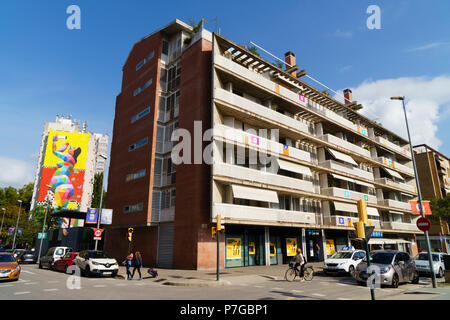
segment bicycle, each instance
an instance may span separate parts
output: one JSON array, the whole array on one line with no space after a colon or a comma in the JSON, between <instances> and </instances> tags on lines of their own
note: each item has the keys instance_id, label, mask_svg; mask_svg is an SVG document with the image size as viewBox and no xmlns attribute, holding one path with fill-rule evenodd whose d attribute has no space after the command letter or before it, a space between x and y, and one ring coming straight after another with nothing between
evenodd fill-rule
<instances>
[{"instance_id":1,"label":"bicycle","mask_svg":"<svg viewBox=\"0 0 450 320\"><path fill-rule=\"evenodd\" d=\"M295 278L300 276L300 272L295 266L295 262L289 262L289 267L286 271L285 276L285 280L291 282L295 280ZM305 264L304 273L304 278L306 281L310 281L313 279L314 275L314 270L312 266L305 266L308 264Z\"/></svg>"}]
</instances>

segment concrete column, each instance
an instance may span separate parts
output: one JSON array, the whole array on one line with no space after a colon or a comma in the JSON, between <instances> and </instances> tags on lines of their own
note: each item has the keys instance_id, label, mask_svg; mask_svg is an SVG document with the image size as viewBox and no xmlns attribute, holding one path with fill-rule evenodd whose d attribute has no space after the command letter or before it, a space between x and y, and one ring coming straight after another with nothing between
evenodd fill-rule
<instances>
[{"instance_id":1,"label":"concrete column","mask_svg":"<svg viewBox=\"0 0 450 320\"><path fill-rule=\"evenodd\" d=\"M305 228L302 228L302 251L305 256L306 254L306 235Z\"/></svg>"},{"instance_id":2,"label":"concrete column","mask_svg":"<svg viewBox=\"0 0 450 320\"><path fill-rule=\"evenodd\" d=\"M316 136L320 137L321 136L323 135L323 125L320 121L319 123L315 123L315 128Z\"/></svg>"},{"instance_id":3,"label":"concrete column","mask_svg":"<svg viewBox=\"0 0 450 320\"><path fill-rule=\"evenodd\" d=\"M230 92L234 91L233 90L233 86L232 82L228 82L226 85L226 90Z\"/></svg>"},{"instance_id":4,"label":"concrete column","mask_svg":"<svg viewBox=\"0 0 450 320\"><path fill-rule=\"evenodd\" d=\"M378 157L376 147L371 147L370 149L371 157L375 159L376 158Z\"/></svg>"},{"instance_id":5,"label":"concrete column","mask_svg":"<svg viewBox=\"0 0 450 320\"><path fill-rule=\"evenodd\" d=\"M269 227L265 227L265 264L266 266L270 266L270 240Z\"/></svg>"},{"instance_id":6,"label":"concrete column","mask_svg":"<svg viewBox=\"0 0 450 320\"><path fill-rule=\"evenodd\" d=\"M322 237L322 249L321 249L324 261L325 261L327 257L326 250L326 244L325 233L324 229L321 229Z\"/></svg>"},{"instance_id":7,"label":"concrete column","mask_svg":"<svg viewBox=\"0 0 450 320\"><path fill-rule=\"evenodd\" d=\"M326 158L325 157L325 149L323 148L319 148L318 150L317 148L318 160L319 164L320 162L324 162Z\"/></svg>"}]
</instances>

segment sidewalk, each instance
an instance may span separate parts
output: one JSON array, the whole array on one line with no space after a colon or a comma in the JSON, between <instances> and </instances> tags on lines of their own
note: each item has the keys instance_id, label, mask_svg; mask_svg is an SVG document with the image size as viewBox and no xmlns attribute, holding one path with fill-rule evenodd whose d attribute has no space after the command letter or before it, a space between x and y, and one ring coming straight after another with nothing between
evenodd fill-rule
<instances>
[{"instance_id":1,"label":"sidewalk","mask_svg":"<svg viewBox=\"0 0 450 320\"><path fill-rule=\"evenodd\" d=\"M450 284L442 283L438 283L436 288L434 288L430 285L425 285L409 290L407 290L399 294L383 298L383 300L450 300Z\"/></svg>"},{"instance_id":2,"label":"sidewalk","mask_svg":"<svg viewBox=\"0 0 450 320\"><path fill-rule=\"evenodd\" d=\"M285 273L288 268L288 263L283 265L261 266L226 268L220 269L219 280L218 282L216 270L192 270L164 269L156 268L158 272L158 277L154 279L147 274L148 267L140 269L144 279L148 279L152 281L159 282L165 285L184 286L223 286L244 281L249 282L259 282L265 279L279 280L284 278ZM323 262L314 262L307 265L312 266L317 274L321 274ZM121 265L118 275L121 278L126 279L126 268Z\"/></svg>"}]
</instances>

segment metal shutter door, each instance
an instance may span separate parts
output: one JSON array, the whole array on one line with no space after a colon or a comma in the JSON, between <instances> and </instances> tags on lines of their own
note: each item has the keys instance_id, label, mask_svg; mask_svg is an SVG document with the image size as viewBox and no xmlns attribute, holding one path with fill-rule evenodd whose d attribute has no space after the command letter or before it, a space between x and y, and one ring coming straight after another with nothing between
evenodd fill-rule
<instances>
[{"instance_id":1,"label":"metal shutter door","mask_svg":"<svg viewBox=\"0 0 450 320\"><path fill-rule=\"evenodd\" d=\"M160 224L159 227L158 251L158 259L157 263L158 267L167 268L172 268L173 258L173 253L174 231L174 224Z\"/></svg>"}]
</instances>

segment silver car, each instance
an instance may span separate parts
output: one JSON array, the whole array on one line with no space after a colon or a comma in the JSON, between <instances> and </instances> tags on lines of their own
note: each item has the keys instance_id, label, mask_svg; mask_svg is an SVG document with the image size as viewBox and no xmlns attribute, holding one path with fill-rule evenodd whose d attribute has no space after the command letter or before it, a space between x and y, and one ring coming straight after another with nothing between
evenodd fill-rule
<instances>
[{"instance_id":1,"label":"silver car","mask_svg":"<svg viewBox=\"0 0 450 320\"><path fill-rule=\"evenodd\" d=\"M411 282L417 284L419 281L419 274L414 261L407 252L386 250L381 250L379 251L374 251L370 256L371 267L377 276L379 276L380 285L388 285L392 287L397 288L400 283L407 282ZM355 278L359 283L366 283L370 275L367 272L367 261L364 260L356 267Z\"/></svg>"},{"instance_id":2,"label":"silver car","mask_svg":"<svg viewBox=\"0 0 450 320\"><path fill-rule=\"evenodd\" d=\"M420 253L414 258L416 266L419 272L419 274L424 275L431 275L430 268L428 257L428 253L424 252ZM444 263L444 257L448 254L444 253L432 253L433 265L435 275L439 278L442 278L444 275L445 266Z\"/></svg>"}]
</instances>

